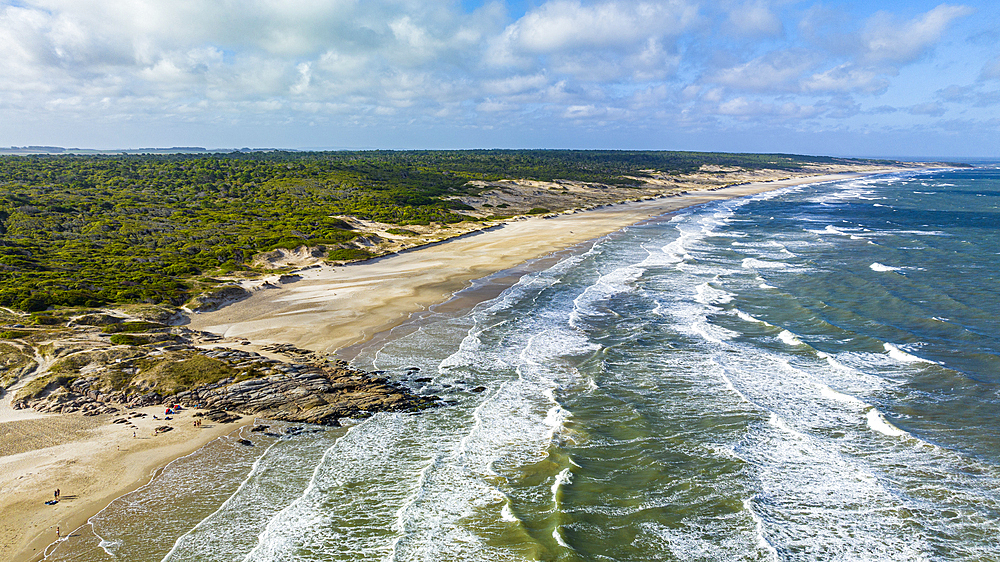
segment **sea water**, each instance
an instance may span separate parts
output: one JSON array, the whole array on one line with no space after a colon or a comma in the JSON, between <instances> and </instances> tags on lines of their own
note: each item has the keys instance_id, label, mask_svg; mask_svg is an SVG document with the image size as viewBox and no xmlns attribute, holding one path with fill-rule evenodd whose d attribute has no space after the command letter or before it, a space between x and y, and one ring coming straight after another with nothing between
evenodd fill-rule
<instances>
[{"instance_id":1,"label":"sea water","mask_svg":"<svg viewBox=\"0 0 1000 562\"><path fill-rule=\"evenodd\" d=\"M1000 207L1000 169L984 167L890 175L802 186L697 207L634 226L518 273L514 285L469 310L425 315L359 351L353 362L444 398L447 405L417 414L379 414L338 429L281 437L244 434L255 446L240 446L233 435L171 465L153 483L113 503L69 540L51 548L50 560L210 561L505 560L626 561L761 560L995 560L1000 558Z\"/></svg>"}]
</instances>

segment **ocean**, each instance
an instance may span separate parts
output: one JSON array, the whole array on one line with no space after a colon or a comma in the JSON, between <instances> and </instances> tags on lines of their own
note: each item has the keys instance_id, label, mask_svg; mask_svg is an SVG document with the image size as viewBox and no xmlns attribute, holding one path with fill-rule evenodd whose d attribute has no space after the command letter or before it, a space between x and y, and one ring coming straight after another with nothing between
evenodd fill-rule
<instances>
[{"instance_id":1,"label":"ocean","mask_svg":"<svg viewBox=\"0 0 1000 562\"><path fill-rule=\"evenodd\" d=\"M47 560L210 561L651 561L873 561L1000 560L1000 167L910 172L792 187L747 198L716 202L644 222L575 249L478 282L458 298L491 297L472 306L440 306L356 351L354 364L443 397L447 405L417 414L380 414L344 425L279 437L243 433L255 446L240 446L233 435L173 463L154 482L112 503L69 540L50 548Z\"/></svg>"}]
</instances>

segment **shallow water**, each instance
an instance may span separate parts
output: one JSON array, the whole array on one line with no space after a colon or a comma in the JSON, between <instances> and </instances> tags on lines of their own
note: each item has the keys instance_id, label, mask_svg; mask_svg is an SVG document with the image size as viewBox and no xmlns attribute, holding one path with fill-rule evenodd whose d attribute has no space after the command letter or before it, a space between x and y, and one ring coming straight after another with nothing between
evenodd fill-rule
<instances>
[{"instance_id":1,"label":"shallow water","mask_svg":"<svg viewBox=\"0 0 1000 562\"><path fill-rule=\"evenodd\" d=\"M110 505L71 543L62 543L49 560L963 560L992 560L1000 550L1000 343L995 320L1000 312L1000 171L981 169L904 174L790 188L749 198L714 203L626 229L583 249L517 272L515 285L469 311L447 306L355 352L358 367L383 370L417 390L441 394L451 405L415 415L381 414L341 429L277 439L257 437L251 449L224 439L170 466L153 484Z\"/></svg>"}]
</instances>

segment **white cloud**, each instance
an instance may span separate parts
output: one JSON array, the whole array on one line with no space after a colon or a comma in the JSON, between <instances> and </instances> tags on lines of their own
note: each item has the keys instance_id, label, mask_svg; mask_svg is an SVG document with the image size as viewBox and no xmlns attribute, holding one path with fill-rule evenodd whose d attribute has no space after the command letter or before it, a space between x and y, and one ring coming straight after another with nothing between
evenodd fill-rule
<instances>
[{"instance_id":1,"label":"white cloud","mask_svg":"<svg viewBox=\"0 0 1000 562\"><path fill-rule=\"evenodd\" d=\"M756 36L780 36L783 32L783 23L766 0L750 0L736 5L730 10L726 24L729 30L738 35L751 37Z\"/></svg>"},{"instance_id":2,"label":"white cloud","mask_svg":"<svg viewBox=\"0 0 1000 562\"><path fill-rule=\"evenodd\" d=\"M711 82L735 89L759 91L792 90L799 89L798 83L802 76L819 62L815 53L803 50L787 50L785 51L774 51L745 63L719 71L709 78Z\"/></svg>"},{"instance_id":3,"label":"white cloud","mask_svg":"<svg viewBox=\"0 0 1000 562\"><path fill-rule=\"evenodd\" d=\"M519 94L540 89L548 85L549 81L543 72L530 75L515 75L499 79L486 81L483 85L485 91L493 94L508 95Z\"/></svg>"},{"instance_id":4,"label":"white cloud","mask_svg":"<svg viewBox=\"0 0 1000 562\"><path fill-rule=\"evenodd\" d=\"M1000 79L1000 56L997 56L985 64L981 72L980 76L980 80Z\"/></svg>"},{"instance_id":5,"label":"white cloud","mask_svg":"<svg viewBox=\"0 0 1000 562\"><path fill-rule=\"evenodd\" d=\"M810 76L804 80L802 86L804 91L817 92L842 92L859 91L870 94L878 93L885 90L889 84L888 80L875 71L857 67L852 64L847 63Z\"/></svg>"},{"instance_id":6,"label":"white cloud","mask_svg":"<svg viewBox=\"0 0 1000 562\"><path fill-rule=\"evenodd\" d=\"M530 53L553 53L576 48L599 48L618 47L644 43L649 37L676 36L688 28L695 20L697 13L695 5L679 0L669 0L658 2L606 2L591 6L584 5L575 0L555 0L544 4L538 9L530 12L506 29L504 36L515 50Z\"/></svg>"},{"instance_id":7,"label":"white cloud","mask_svg":"<svg viewBox=\"0 0 1000 562\"><path fill-rule=\"evenodd\" d=\"M937 117L943 115L946 111L944 107L940 103L934 102L928 102L911 106L908 110L910 114L917 115L925 115Z\"/></svg>"},{"instance_id":8,"label":"white cloud","mask_svg":"<svg viewBox=\"0 0 1000 562\"><path fill-rule=\"evenodd\" d=\"M905 65L928 65L938 46L955 39L954 29L970 8L947 4L907 17L883 12L860 18L850 12L792 0L537 0L521 17L511 17L504 2L492 0L468 14L456 0L22 0L0 4L0 136L48 118L53 122L144 123L176 120L213 126L225 124L355 123L368 126L428 123L443 128L504 127L519 119L572 127L636 119L645 127L702 127L770 119L786 122L847 118L861 111L852 96L878 96L891 91ZM950 109L996 106L998 95L981 83L964 92L942 91L936 99ZM1000 79L1000 58L976 60L983 81ZM924 99L910 96L894 115L897 119L937 108L913 106ZM933 85L929 91L944 90L949 82Z\"/></svg>"},{"instance_id":9,"label":"white cloud","mask_svg":"<svg viewBox=\"0 0 1000 562\"><path fill-rule=\"evenodd\" d=\"M945 30L954 19L973 13L970 7L941 4L923 15L910 21L901 21L887 12L879 12L869 19L861 35L863 52L861 59L865 62L873 64L904 64L912 62L922 56L940 41Z\"/></svg>"},{"instance_id":10,"label":"white cloud","mask_svg":"<svg viewBox=\"0 0 1000 562\"><path fill-rule=\"evenodd\" d=\"M889 78L898 74L901 67L913 63L928 53L941 41L950 22L972 12L968 7L943 4L911 20L903 21L886 12L878 12L868 19L860 29L821 34L814 29L822 22L832 29L838 29L836 13L815 8L808 11L800 26L804 35L815 41L820 48L784 48L771 51L741 64L728 66L708 75L705 80L734 90L764 92L793 92L817 94L843 92L855 92L871 95L885 92L891 82Z\"/></svg>"}]
</instances>

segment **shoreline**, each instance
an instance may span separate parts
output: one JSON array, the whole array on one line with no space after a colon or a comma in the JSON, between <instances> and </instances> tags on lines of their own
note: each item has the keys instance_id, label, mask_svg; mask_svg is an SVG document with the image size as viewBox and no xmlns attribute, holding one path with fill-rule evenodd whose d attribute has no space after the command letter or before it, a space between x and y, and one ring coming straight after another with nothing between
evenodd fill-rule
<instances>
[{"instance_id":1,"label":"shoreline","mask_svg":"<svg viewBox=\"0 0 1000 562\"><path fill-rule=\"evenodd\" d=\"M161 405L129 410L125 414L143 412L148 416L133 419L136 437L132 437L132 427L109 423L119 415L105 415L92 417L53 415L22 422L58 432L66 430L58 425L58 420L87 421L87 428L65 436L67 440L60 444L0 457L0 497L4 513L0 526L0 558L18 562L42 560L45 549L55 541L57 524L64 537L85 525L90 518L104 509L114 500L147 484L169 463L194 452L210 442L240 429L252 421L253 417L244 417L231 424L210 423L198 428L193 427L194 410L185 410L168 422L163 419ZM44 501L51 500L55 489L61 489L61 501L54 505L46 505ZM153 437L153 428L167 424L174 430ZM0 436L7 437L6 424L0 424ZM30 432L33 427L21 427Z\"/></svg>"},{"instance_id":2,"label":"shoreline","mask_svg":"<svg viewBox=\"0 0 1000 562\"><path fill-rule=\"evenodd\" d=\"M636 223L693 206L719 200L737 198L797 185L852 179L909 170L902 167L875 171L829 174L743 184L640 201L614 204L583 211L568 211L554 216L522 218L488 229L355 264L315 267L297 272L298 281L262 288L260 281L245 282L243 287L251 289L250 296L214 311L187 314L188 328L209 332L234 341L250 341L244 348L258 350L261 345L284 343L320 353L337 353L339 358L353 359L349 351L406 322L413 316L444 302L479 279L610 234Z\"/></svg>"},{"instance_id":3,"label":"shoreline","mask_svg":"<svg viewBox=\"0 0 1000 562\"><path fill-rule=\"evenodd\" d=\"M417 318L420 313L445 306L459 311L495 296L545 257L564 252L637 223L713 201L743 197L798 185L853 179L911 170L904 167L872 171L829 174L744 184L641 201L614 204L585 211L570 211L555 216L524 218L462 236L347 266L323 266L299 272L300 280L276 288L254 291L249 297L212 312L188 315L190 328L214 333L232 341L250 341L241 348L254 351L268 344L282 343L352 359L366 345L393 337L392 330ZM96 416L97 425L58 445L0 457L0 498L5 512L0 531L0 557L13 556L12 560L39 561L45 548L54 541L54 524L61 524L63 533L75 530L117 498L148 483L167 464L252 421L252 417L245 417L235 424L216 424L194 431L190 409L174 420L175 431L153 438L134 440L129 436L112 436L126 431L108 422L116 416ZM42 505L56 487L64 490L64 496L87 494L94 498L74 499L68 507ZM96 482L83 483L88 478L80 473L76 490L57 474L62 470L105 475ZM487 277L520 266L519 273L492 281ZM474 288L478 279L487 286L453 302L466 289ZM15 490L18 480L31 476L33 481L25 490ZM53 418L47 416L26 423L49 424ZM127 445L123 455L107 447ZM6 435L5 423L0 422L0 438ZM161 411L158 406L135 411ZM8 516L16 506L19 517Z\"/></svg>"}]
</instances>

